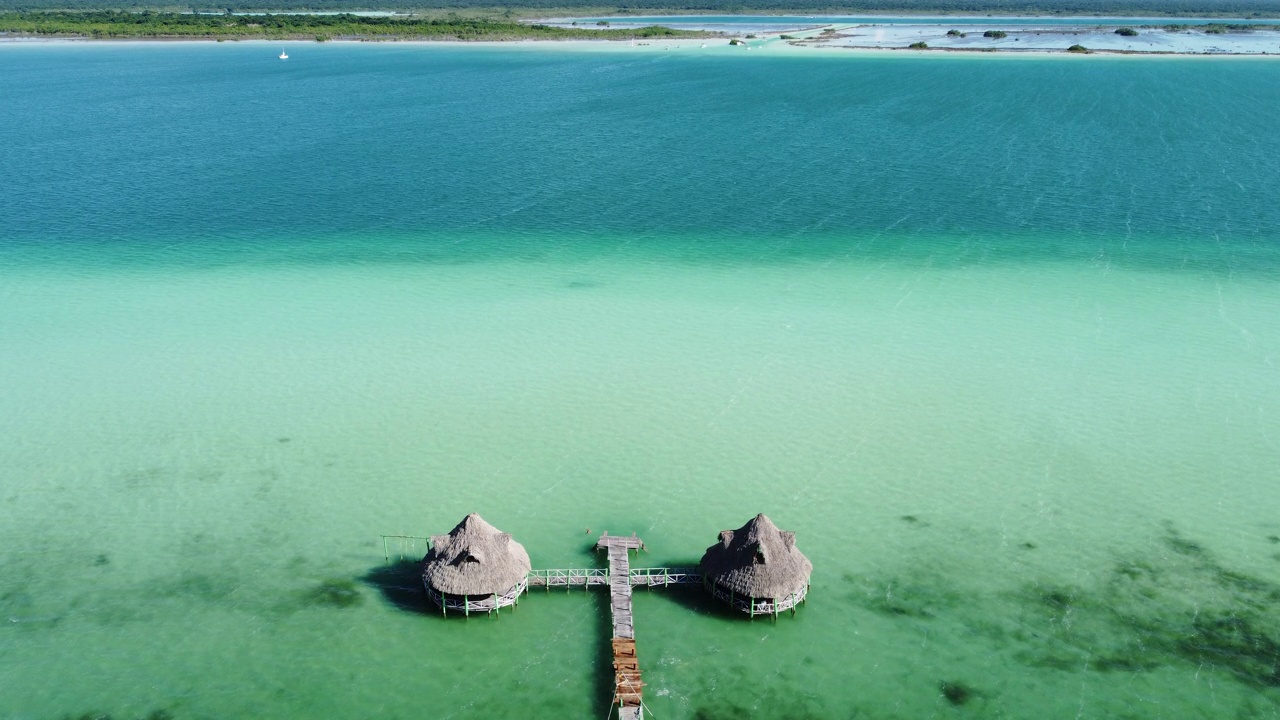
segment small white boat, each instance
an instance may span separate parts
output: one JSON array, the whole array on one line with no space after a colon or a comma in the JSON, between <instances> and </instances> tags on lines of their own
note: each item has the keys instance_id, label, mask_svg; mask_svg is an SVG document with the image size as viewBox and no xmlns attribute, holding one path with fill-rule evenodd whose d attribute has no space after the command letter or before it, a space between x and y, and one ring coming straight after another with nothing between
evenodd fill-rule
<instances>
[{"instance_id":1,"label":"small white boat","mask_svg":"<svg viewBox=\"0 0 1280 720\"><path fill-rule=\"evenodd\" d=\"M282 51L280 55L279 54L279 59L283 60L287 60L289 56L287 54L283 48L282 47Z\"/></svg>"}]
</instances>

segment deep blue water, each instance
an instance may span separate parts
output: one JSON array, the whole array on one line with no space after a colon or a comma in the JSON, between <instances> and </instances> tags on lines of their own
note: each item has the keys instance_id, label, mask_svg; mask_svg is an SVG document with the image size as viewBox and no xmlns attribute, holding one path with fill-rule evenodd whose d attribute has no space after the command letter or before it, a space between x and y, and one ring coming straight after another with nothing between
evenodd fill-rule
<instances>
[{"instance_id":1,"label":"deep blue water","mask_svg":"<svg viewBox=\"0 0 1280 720\"><path fill-rule=\"evenodd\" d=\"M370 234L403 239L396 252L425 249L435 236L554 236L559 244L625 236L694 252L759 252L847 252L929 238L929 252L1044 253L1146 252L1178 262L1212 256L1217 263L1273 246L1280 223L1280 178L1273 159L1280 155L1280 63L1252 60L1021 59L836 57L747 57L716 53L557 52L408 45L296 45L285 63L271 44L210 44L0 48L0 221L7 243L97 244L139 239L173 244Z\"/></svg>"}]
</instances>

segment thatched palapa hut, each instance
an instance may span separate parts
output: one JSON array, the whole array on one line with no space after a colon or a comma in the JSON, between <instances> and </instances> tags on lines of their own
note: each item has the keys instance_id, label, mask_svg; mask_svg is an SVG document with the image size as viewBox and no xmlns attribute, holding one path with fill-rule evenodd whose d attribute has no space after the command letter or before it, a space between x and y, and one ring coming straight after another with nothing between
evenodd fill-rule
<instances>
[{"instance_id":1,"label":"thatched palapa hut","mask_svg":"<svg viewBox=\"0 0 1280 720\"><path fill-rule=\"evenodd\" d=\"M767 614L776 616L780 611L793 610L807 595L813 564L795 547L795 532L779 530L765 514L759 514L738 530L725 530L720 533L720 541L707 549L700 563L705 588L716 597L751 615Z\"/></svg>"},{"instance_id":2,"label":"thatched palapa hut","mask_svg":"<svg viewBox=\"0 0 1280 720\"><path fill-rule=\"evenodd\" d=\"M449 534L432 536L430 549L423 561L423 579L427 594L447 615L449 610L461 611L466 615L478 611L491 612L517 603L520 595L527 590L527 575L531 568L530 559L524 547L512 539L510 534L499 531L473 512L465 517Z\"/></svg>"}]
</instances>

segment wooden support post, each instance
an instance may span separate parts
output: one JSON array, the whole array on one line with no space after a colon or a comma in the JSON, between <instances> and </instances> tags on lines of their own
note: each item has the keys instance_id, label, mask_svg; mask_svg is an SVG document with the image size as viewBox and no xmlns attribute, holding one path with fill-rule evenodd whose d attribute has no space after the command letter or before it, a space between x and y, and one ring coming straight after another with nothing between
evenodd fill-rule
<instances>
[{"instance_id":1,"label":"wooden support post","mask_svg":"<svg viewBox=\"0 0 1280 720\"><path fill-rule=\"evenodd\" d=\"M469 595L464 595L464 616L469 618Z\"/></svg>"}]
</instances>

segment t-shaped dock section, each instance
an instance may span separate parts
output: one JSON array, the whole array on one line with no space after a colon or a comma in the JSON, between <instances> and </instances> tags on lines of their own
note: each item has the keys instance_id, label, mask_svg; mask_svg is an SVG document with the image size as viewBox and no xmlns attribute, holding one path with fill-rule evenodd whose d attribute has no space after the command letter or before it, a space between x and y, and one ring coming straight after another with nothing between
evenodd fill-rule
<instances>
[{"instance_id":1,"label":"t-shaped dock section","mask_svg":"<svg viewBox=\"0 0 1280 720\"><path fill-rule=\"evenodd\" d=\"M619 720L640 720L643 716L642 692L643 684L636 654L633 613L632 615L632 589L629 551L644 548L643 542L634 535L630 537L610 536L605 531L597 542L597 549L606 549L608 553L610 600L613 632L611 641L615 679L615 700L619 706Z\"/></svg>"}]
</instances>

